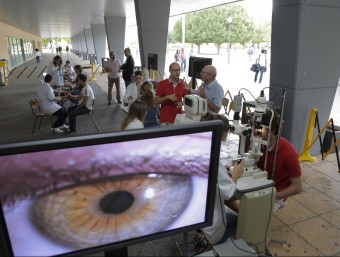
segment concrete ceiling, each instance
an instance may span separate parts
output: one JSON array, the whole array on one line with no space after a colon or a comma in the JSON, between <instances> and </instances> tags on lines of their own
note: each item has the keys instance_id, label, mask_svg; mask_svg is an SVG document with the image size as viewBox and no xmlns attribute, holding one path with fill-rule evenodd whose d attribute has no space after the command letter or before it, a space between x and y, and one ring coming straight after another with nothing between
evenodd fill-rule
<instances>
[{"instance_id":1,"label":"concrete ceiling","mask_svg":"<svg viewBox=\"0 0 340 257\"><path fill-rule=\"evenodd\" d=\"M42 38L65 37L69 37L77 33L85 28L90 28L90 24L104 24L104 16L111 16L126 17L127 26L136 25L134 4L134 0L0 0L0 21L12 26L29 32ZM243 1L241 0L172 0L171 5L170 16L172 16L233 2Z\"/></svg>"}]
</instances>

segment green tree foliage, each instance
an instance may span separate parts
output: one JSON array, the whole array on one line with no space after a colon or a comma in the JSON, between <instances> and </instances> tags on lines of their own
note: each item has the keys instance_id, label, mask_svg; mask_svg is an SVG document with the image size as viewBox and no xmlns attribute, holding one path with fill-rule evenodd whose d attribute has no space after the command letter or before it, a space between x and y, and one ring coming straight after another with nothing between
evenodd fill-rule
<instances>
[{"instance_id":1,"label":"green tree foliage","mask_svg":"<svg viewBox=\"0 0 340 257\"><path fill-rule=\"evenodd\" d=\"M271 42L271 22L269 21L264 21L259 25L258 25L255 31L255 36L254 34L253 41L254 43L258 43Z\"/></svg>"},{"instance_id":2,"label":"green tree foliage","mask_svg":"<svg viewBox=\"0 0 340 257\"><path fill-rule=\"evenodd\" d=\"M188 14L186 17L186 25L185 23L186 35L185 42L196 44L198 47L198 52L200 52L200 46L205 43L214 43L216 46L219 54L220 46L224 43L238 43L245 45L246 43L254 41L255 37L262 42L269 42L270 40L270 22L257 29L255 27L246 10L240 5L231 5L227 5L208 9ZM182 21L178 20L175 24L172 33L173 39L178 42L182 42ZM230 25L227 21L228 16L232 18Z\"/></svg>"}]
</instances>

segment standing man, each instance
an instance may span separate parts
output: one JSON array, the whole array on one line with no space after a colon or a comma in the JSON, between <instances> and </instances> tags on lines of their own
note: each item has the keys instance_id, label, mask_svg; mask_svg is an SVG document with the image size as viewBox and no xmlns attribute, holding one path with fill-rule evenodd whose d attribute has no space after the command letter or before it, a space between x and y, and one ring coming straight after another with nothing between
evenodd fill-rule
<instances>
[{"instance_id":1,"label":"standing man","mask_svg":"<svg viewBox=\"0 0 340 257\"><path fill-rule=\"evenodd\" d=\"M276 199L274 211L283 207L287 204L286 202L288 197L298 194L302 191L301 167L298 158L298 154L293 145L279 134L280 129L280 115L275 112L267 111L262 117L261 125L262 127L262 139L266 141L268 140L268 136L270 137L270 143L267 157L266 155L267 146L261 145L261 151L263 154L260 158L257 166L264 171L264 166L266 158L267 158L267 163L266 170L268 173L269 178L273 179L277 193L276 194ZM271 129L271 133L268 135L269 131L269 125ZM275 161L275 167L273 166Z\"/></svg>"},{"instance_id":2,"label":"standing man","mask_svg":"<svg viewBox=\"0 0 340 257\"><path fill-rule=\"evenodd\" d=\"M181 70L180 63L172 62L169 67L170 75L168 79L160 81L156 91L156 95L154 103L155 105L159 104L161 105L160 114L160 126L164 125L173 124L175 120L177 114L182 114L182 104L183 98L187 93L185 86L183 81L179 79L180 74Z\"/></svg>"},{"instance_id":3,"label":"standing man","mask_svg":"<svg viewBox=\"0 0 340 257\"><path fill-rule=\"evenodd\" d=\"M76 130L76 116L85 113L90 113L92 110L93 106L94 94L92 89L87 83L87 76L84 74L79 74L78 77L78 83L79 87L81 90L80 95L73 95L65 90L65 95L66 95L70 98L79 102L79 104L68 108L69 116L69 120L70 126L69 131L71 132L75 132Z\"/></svg>"},{"instance_id":4,"label":"standing man","mask_svg":"<svg viewBox=\"0 0 340 257\"><path fill-rule=\"evenodd\" d=\"M133 57L132 57L130 48L125 48L124 53L124 54L126 57L125 63L120 66L121 71L122 70L123 70L123 74L122 74L125 84L126 88L133 80L133 78L134 66L135 66Z\"/></svg>"},{"instance_id":5,"label":"standing man","mask_svg":"<svg viewBox=\"0 0 340 257\"><path fill-rule=\"evenodd\" d=\"M110 52L110 58L106 63L104 67L105 72L108 72L108 105L111 105L112 101L112 92L113 84L115 84L116 90L116 96L118 104L121 104L120 89L120 68L121 64L120 60L116 59L115 53L114 52Z\"/></svg>"},{"instance_id":6,"label":"standing man","mask_svg":"<svg viewBox=\"0 0 340 257\"><path fill-rule=\"evenodd\" d=\"M224 94L224 91L221 85L217 82L216 78L217 72L215 67L211 65L206 65L202 70L200 74L201 75L201 79L204 83L195 91L194 92L195 94L200 96L205 99L206 99L208 106L208 111L211 111L217 113L220 111Z\"/></svg>"},{"instance_id":7,"label":"standing man","mask_svg":"<svg viewBox=\"0 0 340 257\"><path fill-rule=\"evenodd\" d=\"M53 124L51 130L52 132L57 133L63 133L63 129L67 129L68 127L69 126L65 125L65 120L67 116L67 114L66 110L61 107L61 106L57 104L58 100L59 102L61 101L60 97L56 97L54 93L53 89L51 85L53 79L52 75L48 74L44 77L45 83L40 86L37 91L38 97L44 113L51 114L56 117L57 117L57 119Z\"/></svg>"}]
</instances>

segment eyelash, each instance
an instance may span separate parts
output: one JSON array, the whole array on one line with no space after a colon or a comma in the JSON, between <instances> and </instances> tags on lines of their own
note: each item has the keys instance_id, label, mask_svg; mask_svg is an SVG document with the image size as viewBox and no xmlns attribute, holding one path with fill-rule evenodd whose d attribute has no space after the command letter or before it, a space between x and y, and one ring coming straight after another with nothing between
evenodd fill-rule
<instances>
[{"instance_id":1,"label":"eyelash","mask_svg":"<svg viewBox=\"0 0 340 257\"><path fill-rule=\"evenodd\" d=\"M148 171L149 172L158 172L161 170L164 172L188 173L199 176L203 174L207 171L207 166L201 164L204 163L208 165L208 156L201 156L199 162L194 157L186 156L181 156L182 159L187 158L181 162L185 165L178 165L177 159L178 155L168 152L163 155L163 154L154 155L153 158L147 156L141 155L126 156L123 158L116 158L121 162L112 163L112 160L100 159L102 160L95 159L91 161L91 166L87 169L80 169L74 166L77 162L73 161L69 161L66 167L62 169L57 169L51 164L42 168L33 167L28 174L39 177L39 185L34 185L31 178L26 178L25 184L20 191L13 192L11 191L6 194L2 194L0 199L3 204L9 207L13 207L17 201L49 193L49 192L68 185L71 184L84 182L90 179L94 179L98 177L110 177L110 173L114 173L116 175ZM171 161L164 162L165 157ZM43 182L40 182L42 178Z\"/></svg>"}]
</instances>

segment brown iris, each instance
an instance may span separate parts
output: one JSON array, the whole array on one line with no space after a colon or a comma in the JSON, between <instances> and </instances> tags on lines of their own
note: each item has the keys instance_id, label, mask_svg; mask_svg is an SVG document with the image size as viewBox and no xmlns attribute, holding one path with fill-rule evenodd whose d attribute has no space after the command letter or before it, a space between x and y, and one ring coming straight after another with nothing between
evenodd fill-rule
<instances>
[{"instance_id":1,"label":"brown iris","mask_svg":"<svg viewBox=\"0 0 340 257\"><path fill-rule=\"evenodd\" d=\"M129 174L98 181L98 180L84 184L55 191L36 200L32 207L32 219L39 230L54 241L74 249L87 247L119 241L161 231L165 229L180 216L190 201L192 193L192 181L190 176L177 174L134 174ZM177 203L169 205L169 201Z\"/></svg>"}]
</instances>

